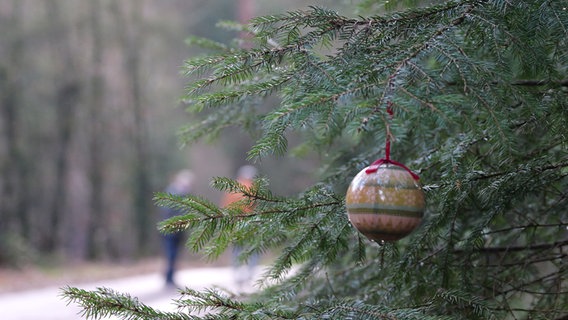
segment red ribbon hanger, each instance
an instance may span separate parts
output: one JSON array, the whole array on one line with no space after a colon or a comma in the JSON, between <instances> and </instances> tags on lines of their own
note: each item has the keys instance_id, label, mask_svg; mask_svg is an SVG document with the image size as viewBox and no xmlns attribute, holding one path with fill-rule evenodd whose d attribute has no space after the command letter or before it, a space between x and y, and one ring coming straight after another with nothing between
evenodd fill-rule
<instances>
[{"instance_id":1,"label":"red ribbon hanger","mask_svg":"<svg viewBox=\"0 0 568 320\"><path fill-rule=\"evenodd\" d=\"M368 174L376 172L381 165L386 164L390 164L401 167L407 171L415 180L419 180L419 176L403 164L396 161L390 159L390 148L391 146L389 125L387 121L387 132L385 150L385 158L378 159L371 164L365 171ZM394 114L392 110L392 102L389 101L387 104L387 113L392 117Z\"/></svg>"}]
</instances>

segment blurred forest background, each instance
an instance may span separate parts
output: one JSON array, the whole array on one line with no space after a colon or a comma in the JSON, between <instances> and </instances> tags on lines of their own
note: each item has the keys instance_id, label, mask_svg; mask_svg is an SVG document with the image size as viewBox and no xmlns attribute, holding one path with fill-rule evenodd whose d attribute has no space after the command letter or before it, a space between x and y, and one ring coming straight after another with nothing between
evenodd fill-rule
<instances>
[{"instance_id":1,"label":"blurred forest background","mask_svg":"<svg viewBox=\"0 0 568 320\"><path fill-rule=\"evenodd\" d=\"M156 255L160 246L156 225L160 218L151 197L166 186L170 177L179 169L190 168L198 175L193 192L214 201L220 197L208 185L213 176L233 176L238 167L244 164L251 139L237 128L228 128L229 133L214 142L181 148L176 132L191 119L180 100L186 80L179 72L185 58L203 53L198 48L190 47L183 41L190 35L205 36L221 42L229 42L238 36L237 32L215 27L220 20L242 21L254 16L293 10L316 4L341 11L342 0L314 1L206 0L43 0L0 0L0 191L0 266L20 266L47 261L121 261ZM301 159L270 159L258 165L260 172L274 182L275 192L285 194L300 190L311 182L312 172L318 169L318 158L309 157Z\"/></svg>"}]
</instances>

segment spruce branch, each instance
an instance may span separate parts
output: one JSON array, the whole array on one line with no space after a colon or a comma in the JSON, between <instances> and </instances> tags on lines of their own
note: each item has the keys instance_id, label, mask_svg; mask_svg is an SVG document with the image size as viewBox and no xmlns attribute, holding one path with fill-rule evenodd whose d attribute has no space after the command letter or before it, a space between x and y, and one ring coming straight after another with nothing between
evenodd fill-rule
<instances>
[{"instance_id":1,"label":"spruce branch","mask_svg":"<svg viewBox=\"0 0 568 320\"><path fill-rule=\"evenodd\" d=\"M491 230L483 232L483 235L489 235L497 233L507 233L514 230L521 230L537 228L561 228L566 227L568 226L568 222L562 222L550 224L541 224L534 222L529 224L523 225L513 226L496 230Z\"/></svg>"},{"instance_id":2,"label":"spruce branch","mask_svg":"<svg viewBox=\"0 0 568 320\"><path fill-rule=\"evenodd\" d=\"M258 303L238 301L236 297L232 297L215 289L207 289L202 291L198 291L187 288L181 291L181 298L176 301L179 309L187 309L188 311L207 312L207 319L283 319L297 319L297 315L291 312L285 310L281 310L276 307L270 310Z\"/></svg>"},{"instance_id":3,"label":"spruce branch","mask_svg":"<svg viewBox=\"0 0 568 320\"><path fill-rule=\"evenodd\" d=\"M443 26L435 30L432 34L408 49L408 54L402 57L402 59L384 67L387 70L393 70L388 76L383 88L381 96L378 100L379 102L372 112L373 113L379 112L380 108L386 104L389 96L392 92L395 85L395 81L401 72L403 68L410 64L411 60L415 58L424 51L432 46L433 40L440 36L445 32L462 23L467 15L475 8L471 5L465 8L461 15L450 22L449 25Z\"/></svg>"},{"instance_id":4,"label":"spruce branch","mask_svg":"<svg viewBox=\"0 0 568 320\"><path fill-rule=\"evenodd\" d=\"M98 288L93 291L89 291L68 286L62 289L62 296L70 303L78 303L82 308L81 315L88 319L102 319L111 316L116 316L122 319L128 320L143 319L186 320L194 320L200 318L185 314L158 311L140 302L137 298L133 298L127 294L122 294L107 288Z\"/></svg>"},{"instance_id":5,"label":"spruce branch","mask_svg":"<svg viewBox=\"0 0 568 320\"><path fill-rule=\"evenodd\" d=\"M533 244L513 246L495 247L485 247L474 249L474 251L482 253L487 253L510 252L525 251L542 250L546 250L563 247L568 245L568 240L555 241L557 242L547 243ZM457 249L452 251L455 253L462 253L464 250Z\"/></svg>"},{"instance_id":6,"label":"spruce branch","mask_svg":"<svg viewBox=\"0 0 568 320\"><path fill-rule=\"evenodd\" d=\"M202 94L192 100L190 98L186 98L186 103L192 103L194 108L201 105L208 107L221 106L233 103L240 100L245 99L249 96L264 96L268 95L282 86L292 78L291 73L283 73L282 75L276 76L263 82L256 82L252 84L244 84L239 86L234 90L217 91L212 93L208 93Z\"/></svg>"},{"instance_id":7,"label":"spruce branch","mask_svg":"<svg viewBox=\"0 0 568 320\"><path fill-rule=\"evenodd\" d=\"M179 197L158 193L155 198L159 205L179 208L192 213L187 215L171 218L161 223L161 230L169 232L174 232L186 229L193 225L203 222L209 222L214 220L240 218L250 218L259 216L279 214L311 211L315 209L332 208L343 206L343 200L332 195L331 200L326 202L316 202L306 201L301 199L290 205L289 201L286 202L281 198L270 197L265 194L259 193L259 190L253 187L249 188L240 184L233 180L225 178L216 178L214 183L217 187L224 182L233 181L232 187L228 187L233 192L237 192L242 194L250 200L244 203L236 203L233 207L238 208L251 203L264 202L263 210L254 210L249 213L239 210L235 211L225 210L216 206L207 200L194 196ZM269 202L277 206L267 206ZM285 204L281 208L278 204Z\"/></svg>"},{"instance_id":8,"label":"spruce branch","mask_svg":"<svg viewBox=\"0 0 568 320\"><path fill-rule=\"evenodd\" d=\"M529 170L536 173L541 173L550 170L556 170L568 167L568 162L559 162L559 163L542 166L536 166L531 168L527 168L524 164L519 167L513 171L502 172L486 173L478 173L470 178L469 180L472 181L487 179L490 179L503 176L512 174L516 172L521 172ZM561 179L564 176L560 176Z\"/></svg>"},{"instance_id":9,"label":"spruce branch","mask_svg":"<svg viewBox=\"0 0 568 320\"><path fill-rule=\"evenodd\" d=\"M179 309L187 309L191 312L194 311L198 312L215 311L223 313L229 311L245 311L245 304L237 301L222 293L214 289L206 289L202 291L193 290L193 289L186 288L180 291L181 297L175 301Z\"/></svg>"},{"instance_id":10,"label":"spruce branch","mask_svg":"<svg viewBox=\"0 0 568 320\"><path fill-rule=\"evenodd\" d=\"M362 25L370 24L371 25L384 26L396 24L403 24L407 22L420 21L431 19L435 19L448 12L451 12L464 7L481 4L484 1L476 0L469 0L463 1L448 1L444 3L420 9L421 10L412 10L410 9L405 12L398 12L394 14L383 16L374 16L368 19L362 21L358 21L357 24ZM459 24L459 21L455 22Z\"/></svg>"},{"instance_id":11,"label":"spruce branch","mask_svg":"<svg viewBox=\"0 0 568 320\"><path fill-rule=\"evenodd\" d=\"M216 254L234 240L246 246L249 253L279 249L279 256L264 276L278 280L258 296L264 306L280 304L293 311L290 318L342 317L379 318L386 315L399 319L458 318L484 318L493 313L513 315L516 298L530 294L536 310L553 309L555 295L539 294L558 281L559 274L536 282L535 270L544 264L560 271L566 239L558 237L566 225L564 204L568 163L564 154L565 72L565 13L551 10L559 5L530 0L514 5L506 1L446 1L439 5L368 17L350 18L319 8L254 19L251 28L260 46L256 49L234 51L234 57L223 53L209 66L204 59L189 66L205 78L189 87L188 101L196 101L196 108L211 107L224 114L211 117L196 127L198 131L214 133L248 119L250 99L277 95L281 105L254 114L254 122L264 132L249 153L250 159L287 152L289 131L302 135L303 148L335 154L322 160L327 188L342 191L351 176L379 152L385 136L397 136L397 149L404 161L411 161L425 180L429 206L422 226L409 239L377 250L352 230L345 216L343 198L334 192L309 191L297 197L275 197L263 189L243 188L219 179L219 186L245 194L245 201L230 208L211 210L192 203L188 218L198 247L208 244ZM249 316L255 311L266 317L265 308L244 303L241 308L226 308L227 314ZM432 284L442 281L447 289L432 299ZM396 108L396 118L388 119L383 106L391 102ZM345 296L365 300L359 304L340 300ZM245 212L242 207L255 203L255 211ZM382 305L423 307L387 309ZM313 296L317 303L303 303L305 297ZM493 294L512 289L496 298Z\"/></svg>"},{"instance_id":12,"label":"spruce branch","mask_svg":"<svg viewBox=\"0 0 568 320\"><path fill-rule=\"evenodd\" d=\"M525 288L535 284L539 284L547 280L554 279L561 279L565 276L568 271L567 267L561 267L559 269L541 276L539 277L530 278L528 282L522 282L515 285L509 287L505 286L506 289L496 292L496 296L504 296L510 293L518 294L524 292ZM495 277L494 281L499 281L499 279Z\"/></svg>"},{"instance_id":13,"label":"spruce branch","mask_svg":"<svg viewBox=\"0 0 568 320\"><path fill-rule=\"evenodd\" d=\"M389 320L398 320L399 318L380 311L375 311L370 308L343 305L335 306L327 312L331 313L335 313L335 311L340 311L339 314L344 314L345 310L349 314L358 315L359 317L370 316L374 319Z\"/></svg>"},{"instance_id":14,"label":"spruce branch","mask_svg":"<svg viewBox=\"0 0 568 320\"><path fill-rule=\"evenodd\" d=\"M472 314L480 317L484 319L496 319L496 314L493 312L494 310L490 304L478 297L462 291L458 289L450 290L439 289L434 296L433 301L435 301L439 299L461 308L470 310Z\"/></svg>"}]
</instances>

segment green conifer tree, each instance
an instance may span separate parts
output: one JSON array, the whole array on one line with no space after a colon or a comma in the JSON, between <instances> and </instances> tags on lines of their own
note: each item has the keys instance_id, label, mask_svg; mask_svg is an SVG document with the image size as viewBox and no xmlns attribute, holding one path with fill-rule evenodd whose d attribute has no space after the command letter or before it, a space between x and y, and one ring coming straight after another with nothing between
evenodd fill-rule
<instances>
[{"instance_id":1,"label":"green conifer tree","mask_svg":"<svg viewBox=\"0 0 568 320\"><path fill-rule=\"evenodd\" d=\"M186 61L184 72L200 78L188 85L185 98L191 109L203 118L185 130L186 142L216 135L229 126L241 126L258 136L249 154L251 159L282 155L290 151L313 150L323 155L319 182L295 197L281 197L270 192L270 181L261 177L248 189L227 178L217 178L211 183L217 189L243 192L255 207L252 213L236 207L222 209L197 195L183 198L160 194L155 198L160 205L182 208L187 214L160 224L163 231L189 230L189 248L216 257L234 243L244 246L243 259L256 252L280 252L265 274L266 283L261 291L243 300L217 290L183 291L178 304L188 310L213 310L208 316L191 316L187 312L165 313L151 309L125 294L102 289L90 292L72 288L63 289L65 298L81 305L93 319L113 314L122 319L553 319L568 319L568 30L568 2L563 0L469 0L435 1L405 9L383 11L387 3L393 8L404 1L364 0L357 7L359 16L348 17L320 8L254 18L247 27L254 35L252 48L222 44L203 39L192 40L213 50L211 55ZM420 175L428 206L421 226L407 237L394 243L374 244L352 227L345 213L345 191L356 173L384 154L387 135L392 141L392 156ZM268 96L278 96L280 104L268 110L259 101ZM288 146L287 138L291 131L303 135L302 145Z\"/></svg>"}]
</instances>

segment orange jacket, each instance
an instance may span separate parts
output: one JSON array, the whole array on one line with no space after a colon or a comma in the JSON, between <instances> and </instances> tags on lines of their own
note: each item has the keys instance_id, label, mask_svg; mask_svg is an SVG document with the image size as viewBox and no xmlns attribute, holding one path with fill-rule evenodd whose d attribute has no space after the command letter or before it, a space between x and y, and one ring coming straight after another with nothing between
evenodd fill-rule
<instances>
[{"instance_id":1,"label":"orange jacket","mask_svg":"<svg viewBox=\"0 0 568 320\"><path fill-rule=\"evenodd\" d=\"M221 201L221 205L222 209L227 207L233 203L241 200L245 198L245 197L242 193L234 192L232 193L225 193ZM237 179L237 183L238 182L242 185L247 186L245 187L250 188L252 184L252 180L248 179ZM244 212L251 212L253 208L252 209L252 206L243 209Z\"/></svg>"}]
</instances>

